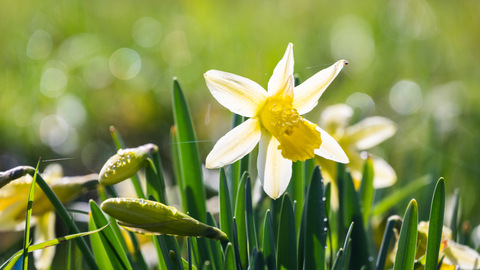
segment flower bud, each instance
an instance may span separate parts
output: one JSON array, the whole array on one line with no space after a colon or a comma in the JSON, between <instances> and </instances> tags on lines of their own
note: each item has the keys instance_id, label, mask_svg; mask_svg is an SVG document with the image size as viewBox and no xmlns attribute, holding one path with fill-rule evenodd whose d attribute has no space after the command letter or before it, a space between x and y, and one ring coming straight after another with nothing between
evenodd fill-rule
<instances>
[{"instance_id":1,"label":"flower bud","mask_svg":"<svg viewBox=\"0 0 480 270\"><path fill-rule=\"evenodd\" d=\"M165 234L183 236L205 237L217 240L227 240L227 235L219 229L200 222L185 214L178 211L175 207L167 206L158 202L134 198L111 198L102 203L101 208L104 212L116 219L118 224L128 230L137 233L151 235Z\"/></svg>"},{"instance_id":2,"label":"flower bud","mask_svg":"<svg viewBox=\"0 0 480 270\"><path fill-rule=\"evenodd\" d=\"M151 144L147 144L136 148L123 149L119 149L116 154L109 159L105 164L100 172L99 182L103 185L112 185L118 183L131 177L141 168L143 167L149 152L157 150L157 146Z\"/></svg>"}]
</instances>

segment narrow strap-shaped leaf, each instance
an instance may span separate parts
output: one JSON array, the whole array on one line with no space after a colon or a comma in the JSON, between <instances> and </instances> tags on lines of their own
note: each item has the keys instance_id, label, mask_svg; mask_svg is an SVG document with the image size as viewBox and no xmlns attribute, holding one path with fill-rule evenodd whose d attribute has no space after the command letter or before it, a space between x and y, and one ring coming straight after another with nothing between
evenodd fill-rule
<instances>
[{"instance_id":1,"label":"narrow strap-shaped leaf","mask_svg":"<svg viewBox=\"0 0 480 270\"><path fill-rule=\"evenodd\" d=\"M79 229L72 220L70 215L58 198L42 177L39 175L37 175L37 183L52 204L69 231L75 234L80 233ZM94 270L98 269L98 267L93 256L93 255L84 239L80 237L81 238L75 238L75 242L82 253L87 264L90 269Z\"/></svg>"},{"instance_id":2,"label":"narrow strap-shaped leaf","mask_svg":"<svg viewBox=\"0 0 480 270\"><path fill-rule=\"evenodd\" d=\"M418 212L417 203L413 198L408 206L403 219L403 223L401 229L399 237L398 246L394 264L394 270L398 270L413 269L415 259L416 245L417 241L418 219Z\"/></svg>"},{"instance_id":3,"label":"narrow strap-shaped leaf","mask_svg":"<svg viewBox=\"0 0 480 270\"><path fill-rule=\"evenodd\" d=\"M277 268L289 270L297 269L297 241L296 236L295 221L292 204L287 192L283 197L278 233L276 251L277 249Z\"/></svg>"},{"instance_id":4,"label":"narrow strap-shaped leaf","mask_svg":"<svg viewBox=\"0 0 480 270\"><path fill-rule=\"evenodd\" d=\"M245 210L245 187L246 179L249 178L248 173L244 173L240 181L238 189L236 200L235 211L235 215L237 235L239 253L240 257L240 261L243 269L247 269L248 256L247 245L247 234Z\"/></svg>"},{"instance_id":5,"label":"narrow strap-shaped leaf","mask_svg":"<svg viewBox=\"0 0 480 270\"><path fill-rule=\"evenodd\" d=\"M233 233L233 215L232 206L230 198L229 188L225 171L222 167L220 170L219 185L219 203L221 207L219 211L220 229L226 233L229 239L232 239Z\"/></svg>"},{"instance_id":6,"label":"narrow strap-shaped leaf","mask_svg":"<svg viewBox=\"0 0 480 270\"><path fill-rule=\"evenodd\" d=\"M251 258L253 250L254 249L258 249L257 237L256 232L255 223L253 215L252 198L251 194L251 190L250 177L247 177L245 184L245 217L247 232L247 237L248 243L247 245L248 249L248 253Z\"/></svg>"},{"instance_id":7,"label":"narrow strap-shaped leaf","mask_svg":"<svg viewBox=\"0 0 480 270\"><path fill-rule=\"evenodd\" d=\"M345 225L352 223L356 224L353 228L351 237L352 241L351 252L351 261L349 267L353 270L360 270L362 266L367 266L367 269L373 269L373 257L370 251L369 240L366 233L364 225L357 192L356 193L353 181L350 173L346 173L344 185L344 194L345 220Z\"/></svg>"},{"instance_id":8,"label":"narrow strap-shaped leaf","mask_svg":"<svg viewBox=\"0 0 480 270\"><path fill-rule=\"evenodd\" d=\"M327 228L325 222L325 212L323 196L323 180L321 176L319 167L317 165L313 172L309 187L308 188L305 207L306 207L305 214L304 252L303 261L303 269L316 269L321 270L325 269L326 258L325 255L327 245L326 242Z\"/></svg>"},{"instance_id":9,"label":"narrow strap-shaped leaf","mask_svg":"<svg viewBox=\"0 0 480 270\"><path fill-rule=\"evenodd\" d=\"M232 243L229 242L226 246L225 250L223 266L223 270L231 270L236 269L236 267L233 247Z\"/></svg>"},{"instance_id":10,"label":"narrow strap-shaped leaf","mask_svg":"<svg viewBox=\"0 0 480 270\"><path fill-rule=\"evenodd\" d=\"M460 201L459 194L459 190L457 189L455 189L454 194L454 203L453 208L452 215L450 218L450 228L452 232L452 237L455 242L456 240L457 242L459 233L458 234L459 215Z\"/></svg>"},{"instance_id":11,"label":"narrow strap-shaped leaf","mask_svg":"<svg viewBox=\"0 0 480 270\"><path fill-rule=\"evenodd\" d=\"M222 250L220 242L209 239L207 241L209 245L210 249L210 260L214 269L219 270L221 269L222 261ZM217 227L217 225L211 213L207 212L206 224L211 226L213 227Z\"/></svg>"},{"instance_id":12,"label":"narrow strap-shaped leaf","mask_svg":"<svg viewBox=\"0 0 480 270\"><path fill-rule=\"evenodd\" d=\"M109 269L113 270L113 265L114 265L110 260L104 247L101 240L100 235L96 234L92 234L91 236L90 234L90 239L93 252L95 256L96 261L100 269L111 270ZM90 231L93 231L97 229L97 228L94 222L91 214L90 213L89 218L88 227Z\"/></svg>"},{"instance_id":13,"label":"narrow strap-shaped leaf","mask_svg":"<svg viewBox=\"0 0 480 270\"><path fill-rule=\"evenodd\" d=\"M345 165L341 163L337 163L337 176L338 198L338 202L337 221L336 225L337 235L337 246L341 246L346 238L345 237L347 231L345 217L346 216L345 211L345 199L344 201L345 193L344 195L345 189L344 190L346 172L345 169ZM346 250L344 247L344 253Z\"/></svg>"},{"instance_id":14,"label":"narrow strap-shaped leaf","mask_svg":"<svg viewBox=\"0 0 480 270\"><path fill-rule=\"evenodd\" d=\"M295 222L298 231L300 229L300 225L301 221L305 198L305 163L300 161L296 161L298 162L293 162L292 167L292 176L289 184L286 191L291 195L293 201L296 202L294 210L295 214Z\"/></svg>"},{"instance_id":15,"label":"narrow strap-shaped leaf","mask_svg":"<svg viewBox=\"0 0 480 270\"><path fill-rule=\"evenodd\" d=\"M443 178L440 178L437 182L432 201L431 206L429 224L427 243L426 254L425 270L436 270L438 262L438 258L439 254L442 237L443 225L445 206L445 183Z\"/></svg>"},{"instance_id":16,"label":"narrow strap-shaped leaf","mask_svg":"<svg viewBox=\"0 0 480 270\"><path fill-rule=\"evenodd\" d=\"M325 201L324 199L325 212L326 222L325 220L325 225L327 228L327 233L328 241L330 248L330 257L332 261L334 258L334 249L332 235L334 235L333 232L335 228L334 227L330 221L331 213L331 186L331 182L329 182L325 185L324 190L324 195Z\"/></svg>"},{"instance_id":17,"label":"narrow strap-shaped leaf","mask_svg":"<svg viewBox=\"0 0 480 270\"><path fill-rule=\"evenodd\" d=\"M173 237L171 238L174 248L174 250L173 251L176 259L177 265L179 268L179 270L184 270L183 257L182 259L181 254L177 239L178 238Z\"/></svg>"},{"instance_id":18,"label":"narrow strap-shaped leaf","mask_svg":"<svg viewBox=\"0 0 480 270\"><path fill-rule=\"evenodd\" d=\"M117 129L113 126L111 126L110 129L110 133L113 140L117 149L117 150L122 149L126 147L122 138L120 134ZM138 198L145 198L145 194L143 192L137 172L135 175L130 178L133 185Z\"/></svg>"},{"instance_id":19,"label":"narrow strap-shaped leaf","mask_svg":"<svg viewBox=\"0 0 480 270\"><path fill-rule=\"evenodd\" d=\"M228 175L228 188L230 192L230 196L231 198L235 198L237 191L238 185L241 177L243 173L242 168L242 160L238 160L229 166ZM233 129L239 125L244 121L244 117L236 114L233 114L232 118L231 129Z\"/></svg>"},{"instance_id":20,"label":"narrow strap-shaped leaf","mask_svg":"<svg viewBox=\"0 0 480 270\"><path fill-rule=\"evenodd\" d=\"M401 202L406 199L414 193L431 183L432 179L430 175L426 175L415 180L409 184L397 190L388 196L387 196L382 200L375 204L372 210L372 216L383 214L390 209Z\"/></svg>"},{"instance_id":21,"label":"narrow strap-shaped leaf","mask_svg":"<svg viewBox=\"0 0 480 270\"><path fill-rule=\"evenodd\" d=\"M155 182L156 182L156 184L151 186L156 187L156 188L159 195L159 202L166 204L168 204L168 201L166 195L166 188L165 181L163 176L163 172L161 162L160 154L158 150L158 147L156 147L154 152L150 153L151 160L152 160L156 170L156 174L157 178Z\"/></svg>"},{"instance_id":22,"label":"narrow strap-shaped leaf","mask_svg":"<svg viewBox=\"0 0 480 270\"><path fill-rule=\"evenodd\" d=\"M174 266L169 257L169 250L166 243L164 235L160 235L156 236L151 236L155 238L154 244L159 246L161 251L162 255L158 255L160 261L160 265L158 266L162 266L162 261L167 270L177 270ZM165 268L159 268L162 270Z\"/></svg>"},{"instance_id":23,"label":"narrow strap-shaped leaf","mask_svg":"<svg viewBox=\"0 0 480 270\"><path fill-rule=\"evenodd\" d=\"M186 206L186 211L194 218L205 223L206 213L206 198L201 165L195 134L188 107L183 93L177 80L173 80L173 107L174 121L177 128L177 142L176 146L178 150L179 164L181 179L184 189L181 195L185 196Z\"/></svg>"},{"instance_id":24,"label":"narrow strap-shaped leaf","mask_svg":"<svg viewBox=\"0 0 480 270\"><path fill-rule=\"evenodd\" d=\"M394 230L393 230L396 226L400 227L401 222L401 218L398 216L393 216L389 218L388 218L385 230L378 256L375 270L384 270L390 244L392 239L394 235Z\"/></svg>"},{"instance_id":25,"label":"narrow strap-shaped leaf","mask_svg":"<svg viewBox=\"0 0 480 270\"><path fill-rule=\"evenodd\" d=\"M265 266L264 257L262 252L256 249L254 249L252 253L252 258L249 260L253 263L250 264L250 269L253 270L265 270Z\"/></svg>"},{"instance_id":26,"label":"narrow strap-shaped leaf","mask_svg":"<svg viewBox=\"0 0 480 270\"><path fill-rule=\"evenodd\" d=\"M332 267L332 270L342 270L344 266L343 264L344 262L343 258L344 256L344 252L342 248L340 248L338 252L335 260Z\"/></svg>"},{"instance_id":27,"label":"narrow strap-shaped leaf","mask_svg":"<svg viewBox=\"0 0 480 270\"><path fill-rule=\"evenodd\" d=\"M373 180L374 177L373 162L371 158L367 158L364 164L361 183L360 188L358 192L359 196L363 219L365 228L368 226L368 222L370 214L370 210L372 205L374 193Z\"/></svg>"},{"instance_id":28,"label":"narrow strap-shaped leaf","mask_svg":"<svg viewBox=\"0 0 480 270\"><path fill-rule=\"evenodd\" d=\"M241 254L239 250L239 245L238 234L236 218L234 216L233 221L233 242L234 246L235 262L236 270L242 270L243 268L241 258ZM246 251L245 254L246 256Z\"/></svg>"},{"instance_id":29,"label":"narrow strap-shaped leaf","mask_svg":"<svg viewBox=\"0 0 480 270\"><path fill-rule=\"evenodd\" d=\"M187 256L188 266L188 270L192 270L193 263L192 254L192 241L190 237L187 237Z\"/></svg>"},{"instance_id":30,"label":"narrow strap-shaped leaf","mask_svg":"<svg viewBox=\"0 0 480 270\"><path fill-rule=\"evenodd\" d=\"M265 217L263 231L263 241L262 245L263 249L265 263L268 269L269 270L276 270L275 244L274 239L273 232L272 219L271 215L270 210L267 210Z\"/></svg>"},{"instance_id":31,"label":"narrow strap-shaped leaf","mask_svg":"<svg viewBox=\"0 0 480 270\"><path fill-rule=\"evenodd\" d=\"M31 239L30 238L30 223L34 200L36 183L40 161L40 159L37 164L31 184L28 198L27 203L27 209L25 221L24 238L23 257L23 261L22 268L26 270L27 268L28 270L28 248L30 244Z\"/></svg>"},{"instance_id":32,"label":"narrow strap-shaped leaf","mask_svg":"<svg viewBox=\"0 0 480 270\"><path fill-rule=\"evenodd\" d=\"M178 135L177 128L176 126L172 126L170 132L170 141L172 146L171 148L172 156L172 160L175 178L180 191L184 191L184 184L182 179L182 175L180 165L180 159L177 139ZM186 204L187 206L186 196L180 195L183 208L184 211L186 211Z\"/></svg>"},{"instance_id":33,"label":"narrow strap-shaped leaf","mask_svg":"<svg viewBox=\"0 0 480 270\"><path fill-rule=\"evenodd\" d=\"M305 172L304 175L304 188L306 188L309 184L314 169L316 165L315 163L315 159L313 158L311 159L307 159L304 163Z\"/></svg>"},{"instance_id":34,"label":"narrow strap-shaped leaf","mask_svg":"<svg viewBox=\"0 0 480 270\"><path fill-rule=\"evenodd\" d=\"M147 197L148 199L152 195L155 200L156 201L165 204L165 198L163 194L162 193L162 189L161 184L158 180L157 172L156 167L153 162L150 158L147 158L147 159L145 163L145 171L146 183Z\"/></svg>"},{"instance_id":35,"label":"narrow strap-shaped leaf","mask_svg":"<svg viewBox=\"0 0 480 270\"><path fill-rule=\"evenodd\" d=\"M114 230L110 227L104 230L100 236L103 244L112 263L119 263L114 269L125 269L132 270L130 263L126 255L126 250L124 250L119 240L119 236L117 236ZM109 224L105 216L98 205L92 200L90 200L90 208L92 213L92 217L96 227L100 227ZM118 268L119 265L123 268Z\"/></svg>"},{"instance_id":36,"label":"narrow strap-shaped leaf","mask_svg":"<svg viewBox=\"0 0 480 270\"><path fill-rule=\"evenodd\" d=\"M347 266L346 268L348 269L348 265L346 264L348 261L349 251L351 248L351 235L353 230L354 224L352 221L346 235L343 246L344 254L342 263L342 267L343 267Z\"/></svg>"},{"instance_id":37,"label":"narrow strap-shaped leaf","mask_svg":"<svg viewBox=\"0 0 480 270\"><path fill-rule=\"evenodd\" d=\"M29 246L28 251L29 253L38 250L46 248L60 244L73 239L89 235L92 235L106 228L109 224L101 228L87 232L70 235L49 240ZM19 250L0 266L0 269L6 270L11 269L23 254L23 250Z\"/></svg>"}]
</instances>

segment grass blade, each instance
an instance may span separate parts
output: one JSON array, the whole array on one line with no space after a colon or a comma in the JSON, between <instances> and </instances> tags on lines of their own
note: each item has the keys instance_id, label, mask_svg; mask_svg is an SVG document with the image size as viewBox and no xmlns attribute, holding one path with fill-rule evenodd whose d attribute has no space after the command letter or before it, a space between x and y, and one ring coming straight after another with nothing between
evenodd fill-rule
<instances>
[{"instance_id":1,"label":"grass blade","mask_svg":"<svg viewBox=\"0 0 480 270\"><path fill-rule=\"evenodd\" d=\"M232 239L233 233L232 223L233 221L233 214L231 202L230 198L230 194L226 176L225 171L222 167L220 170L219 187L219 200L220 208L219 215L220 225L220 229L226 233L229 239Z\"/></svg>"},{"instance_id":2,"label":"grass blade","mask_svg":"<svg viewBox=\"0 0 480 270\"><path fill-rule=\"evenodd\" d=\"M245 214L246 228L248 244L247 243L249 258L251 258L254 249L258 249L257 237L254 218L253 215L252 198L251 194L251 190L250 177L247 177L245 185Z\"/></svg>"},{"instance_id":3,"label":"grass blade","mask_svg":"<svg viewBox=\"0 0 480 270\"><path fill-rule=\"evenodd\" d=\"M349 252L351 248L351 235L353 230L354 224L352 221L346 235L343 246L344 253L343 260L341 265L342 269L346 268L349 269L347 264L346 264L348 261ZM345 267L346 265L348 267Z\"/></svg>"},{"instance_id":4,"label":"grass blade","mask_svg":"<svg viewBox=\"0 0 480 270\"><path fill-rule=\"evenodd\" d=\"M297 244L295 224L295 218L291 201L289 195L285 194L283 198L278 231L277 242L276 251L277 249L277 268L289 270L293 270L297 269Z\"/></svg>"},{"instance_id":5,"label":"grass blade","mask_svg":"<svg viewBox=\"0 0 480 270\"><path fill-rule=\"evenodd\" d=\"M443 178L440 178L437 183L435 189L432 201L430 213L429 225L427 243L426 255L425 270L436 270L442 237L443 225L445 206L445 183Z\"/></svg>"},{"instance_id":6,"label":"grass blade","mask_svg":"<svg viewBox=\"0 0 480 270\"><path fill-rule=\"evenodd\" d=\"M126 255L126 250L124 250L119 240L119 235L118 237L112 227L104 229L101 235L100 233L100 238L103 244L111 262L113 263L116 269L125 269L132 270L130 263ZM92 217L96 227L100 227L109 224L105 216L98 205L92 200L90 200L90 206Z\"/></svg>"},{"instance_id":7,"label":"grass blade","mask_svg":"<svg viewBox=\"0 0 480 270\"><path fill-rule=\"evenodd\" d=\"M272 269L276 269L275 243L274 238L271 213L268 209L265 216L263 232L263 244L262 244L265 262L266 265L269 270Z\"/></svg>"},{"instance_id":8,"label":"grass blade","mask_svg":"<svg viewBox=\"0 0 480 270\"><path fill-rule=\"evenodd\" d=\"M234 250L236 266L236 270L242 270L243 268L241 258L241 254L239 250L239 246L238 235L236 219L234 216L233 221L233 238Z\"/></svg>"},{"instance_id":9,"label":"grass blade","mask_svg":"<svg viewBox=\"0 0 480 270\"><path fill-rule=\"evenodd\" d=\"M325 269L326 258L325 257L327 228L325 222L326 217L325 212L323 196L319 196L319 194L323 195L323 180L321 176L319 167L318 166L314 169L307 193L305 207L305 223L304 246L304 251L303 261L303 269L316 269L321 270Z\"/></svg>"},{"instance_id":10,"label":"grass blade","mask_svg":"<svg viewBox=\"0 0 480 270\"><path fill-rule=\"evenodd\" d=\"M92 235L106 228L109 224L107 224L107 225L101 228L91 231L77 234L69 235L46 241L37 244L31 245L29 246L28 251L29 253L40 249L46 248L60 244L65 242L66 241L85 236L90 235ZM0 266L0 269L7 270L7 269L11 269L18 260L23 254L23 250L19 250L7 260L4 264Z\"/></svg>"},{"instance_id":11,"label":"grass blade","mask_svg":"<svg viewBox=\"0 0 480 270\"><path fill-rule=\"evenodd\" d=\"M52 204L67 228L67 230L75 234L80 233L79 229L72 220L70 215L58 198L42 177L39 175L37 175L37 183ZM85 240L81 238L75 238L75 242L82 253L83 256L90 269L95 270L99 268L96 263L92 253L88 247Z\"/></svg>"},{"instance_id":12,"label":"grass blade","mask_svg":"<svg viewBox=\"0 0 480 270\"><path fill-rule=\"evenodd\" d=\"M373 257L370 252L369 241L365 229L361 210L357 192L356 192L351 175L347 171L344 184L344 191L345 225L352 223L356 224L353 228L351 238L352 242L351 247L351 256L350 269L356 270L360 270L363 266L367 266L367 269L373 269ZM343 250L347 251L349 250L345 249Z\"/></svg>"},{"instance_id":13,"label":"grass blade","mask_svg":"<svg viewBox=\"0 0 480 270\"><path fill-rule=\"evenodd\" d=\"M291 195L293 201L296 202L295 207L295 222L298 231L300 229L300 225L301 221L305 198L305 163L300 161L296 161L298 162L293 162L292 169L292 175L291 180L288 187L286 191Z\"/></svg>"},{"instance_id":14,"label":"grass blade","mask_svg":"<svg viewBox=\"0 0 480 270\"><path fill-rule=\"evenodd\" d=\"M164 185L160 180L158 175L159 173L153 161L149 158L147 158L145 166L145 173L147 188L147 198L151 199L150 198L150 196L153 196L154 200L160 202L164 204L166 204L166 200L164 190Z\"/></svg>"},{"instance_id":15,"label":"grass blade","mask_svg":"<svg viewBox=\"0 0 480 270\"><path fill-rule=\"evenodd\" d=\"M411 183L397 190L379 202L375 204L372 211L372 215L380 215L385 213L396 205L410 196L415 192L426 186L431 183L432 179L430 175L426 175L417 179Z\"/></svg>"},{"instance_id":16,"label":"grass blade","mask_svg":"<svg viewBox=\"0 0 480 270\"><path fill-rule=\"evenodd\" d=\"M413 199L409 204L405 213L399 237L398 247L393 270L413 269L415 259L416 245L417 241L418 219L418 211L417 202Z\"/></svg>"},{"instance_id":17,"label":"grass blade","mask_svg":"<svg viewBox=\"0 0 480 270\"><path fill-rule=\"evenodd\" d=\"M222 250L220 242L209 239L206 241L209 243L210 251L210 260L214 269L219 270L221 269L222 259ZM213 227L217 227L217 225L211 213L207 212L207 224Z\"/></svg>"},{"instance_id":18,"label":"grass blade","mask_svg":"<svg viewBox=\"0 0 480 270\"><path fill-rule=\"evenodd\" d=\"M367 158L364 165L363 170L361 184L358 192L359 196L363 219L365 229L368 225L368 222L372 205L374 193L373 181L374 175L373 166L373 162L371 158Z\"/></svg>"},{"instance_id":19,"label":"grass blade","mask_svg":"<svg viewBox=\"0 0 480 270\"><path fill-rule=\"evenodd\" d=\"M40 160L39 160L33 176L33 178L30 189L28 199L27 207L27 211L25 221L24 237L23 258L22 268L26 270L27 268L28 270L28 248L30 244L30 224L31 216L33 208L33 204L35 193L36 182L38 173L39 163L40 165Z\"/></svg>"},{"instance_id":20,"label":"grass blade","mask_svg":"<svg viewBox=\"0 0 480 270\"><path fill-rule=\"evenodd\" d=\"M393 216L389 218L388 219L387 224L385 230L378 256L375 270L384 270L387 257L390 244L392 239L394 235L394 227L400 227L401 222L401 218L398 216Z\"/></svg>"},{"instance_id":21,"label":"grass blade","mask_svg":"<svg viewBox=\"0 0 480 270\"><path fill-rule=\"evenodd\" d=\"M239 185L236 199L235 214L236 226L238 245L240 260L243 269L247 269L248 256L247 249L247 234L245 208L246 204L245 203L245 184L248 177L249 179L248 173L244 173L240 181Z\"/></svg>"},{"instance_id":22,"label":"grass blade","mask_svg":"<svg viewBox=\"0 0 480 270\"><path fill-rule=\"evenodd\" d=\"M231 270L236 269L235 259L234 254L233 247L232 243L229 242L226 246L225 251L223 266L223 270Z\"/></svg>"},{"instance_id":23,"label":"grass blade","mask_svg":"<svg viewBox=\"0 0 480 270\"><path fill-rule=\"evenodd\" d=\"M177 142L176 146L178 150L179 164L181 178L184 190L180 193L185 196L186 206L186 211L194 218L204 223L206 218L206 198L201 165L195 134L188 107L183 93L177 80L173 80L173 107L174 121L177 128Z\"/></svg>"},{"instance_id":24,"label":"grass blade","mask_svg":"<svg viewBox=\"0 0 480 270\"><path fill-rule=\"evenodd\" d=\"M339 270L343 269L343 262L344 262L343 258L344 256L344 252L342 248L340 248L338 252L335 260L332 267L332 270Z\"/></svg>"},{"instance_id":25,"label":"grass blade","mask_svg":"<svg viewBox=\"0 0 480 270\"><path fill-rule=\"evenodd\" d=\"M113 267L114 263L110 262L110 260L107 254L107 252L101 240L100 235L96 234L91 234L90 237L92 248L97 263L101 270L102 269L109 270L113 270ZM89 218L88 226L90 231L96 230L97 228L93 220L93 217L90 213Z\"/></svg>"}]
</instances>

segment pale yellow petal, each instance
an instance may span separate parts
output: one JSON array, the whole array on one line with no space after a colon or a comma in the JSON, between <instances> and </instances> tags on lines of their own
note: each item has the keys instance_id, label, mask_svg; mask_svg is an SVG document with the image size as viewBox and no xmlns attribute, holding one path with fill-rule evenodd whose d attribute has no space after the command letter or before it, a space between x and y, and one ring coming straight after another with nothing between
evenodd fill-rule
<instances>
[{"instance_id":1,"label":"pale yellow petal","mask_svg":"<svg viewBox=\"0 0 480 270\"><path fill-rule=\"evenodd\" d=\"M293 107L296 108L301 115L306 113L312 110L317 104L319 99L323 93L330 84L342 69L348 62L345 60L340 60L328 68L322 70L316 74L305 81L294 89L294 96Z\"/></svg>"},{"instance_id":2,"label":"pale yellow petal","mask_svg":"<svg viewBox=\"0 0 480 270\"><path fill-rule=\"evenodd\" d=\"M224 136L218 140L214 147L206 159L206 167L211 169L214 168L219 168L232 163L240 159L252 151L260 139L261 131L260 123L258 118L251 118L246 121L229 132Z\"/></svg>"},{"instance_id":3,"label":"pale yellow petal","mask_svg":"<svg viewBox=\"0 0 480 270\"><path fill-rule=\"evenodd\" d=\"M335 139L331 136L324 130L317 126L316 130L320 132L321 136L322 142L319 149L315 149L314 152L317 155L337 162L344 163L348 163L349 160L346 154L342 148Z\"/></svg>"},{"instance_id":4,"label":"pale yellow petal","mask_svg":"<svg viewBox=\"0 0 480 270\"><path fill-rule=\"evenodd\" d=\"M276 199L284 193L289 183L292 172L292 161L284 158L283 157L280 150L278 150L279 142L268 132L263 132L262 135L259 146L259 152L257 161L258 177L259 178L264 190L271 198Z\"/></svg>"},{"instance_id":5,"label":"pale yellow petal","mask_svg":"<svg viewBox=\"0 0 480 270\"><path fill-rule=\"evenodd\" d=\"M46 213L46 214L38 217L38 221L35 230L35 240L34 242L35 244L54 239L55 237L55 212L51 211ZM40 270L45 269L49 269L53 260L55 253L55 246L51 246L53 247L49 247L35 251L34 252L35 263L35 267Z\"/></svg>"},{"instance_id":6,"label":"pale yellow petal","mask_svg":"<svg viewBox=\"0 0 480 270\"><path fill-rule=\"evenodd\" d=\"M449 240L447 248L440 254L441 257L444 253L445 257L443 263L460 266L460 269L480 269L480 254L476 251L470 247L459 244Z\"/></svg>"},{"instance_id":7,"label":"pale yellow petal","mask_svg":"<svg viewBox=\"0 0 480 270\"><path fill-rule=\"evenodd\" d=\"M397 178L396 174L394 170L386 161L379 157L373 157L372 162L373 160L374 179L373 184L375 189L378 189L387 187L391 186L396 183L397 179Z\"/></svg>"},{"instance_id":8,"label":"pale yellow petal","mask_svg":"<svg viewBox=\"0 0 480 270\"><path fill-rule=\"evenodd\" d=\"M394 135L397 129L395 123L389 119L382 117L377 116L373 117L368 117L356 124L347 128L345 136L342 141L342 143L349 144L354 144L357 149L362 150L371 148L379 144Z\"/></svg>"},{"instance_id":9,"label":"pale yellow petal","mask_svg":"<svg viewBox=\"0 0 480 270\"><path fill-rule=\"evenodd\" d=\"M293 50L293 46L291 42L288 46L284 55L280 62L276 66L270 79L268 83L268 92L269 96L272 96L282 89L283 89L289 77L293 75L294 65Z\"/></svg>"},{"instance_id":10,"label":"pale yellow petal","mask_svg":"<svg viewBox=\"0 0 480 270\"><path fill-rule=\"evenodd\" d=\"M256 115L257 111L264 103L268 97L267 92L258 84L246 78L233 74L215 70L211 70L204 74L207 86L214 97L218 102L234 113L248 117L252 117Z\"/></svg>"},{"instance_id":11,"label":"pale yellow petal","mask_svg":"<svg viewBox=\"0 0 480 270\"><path fill-rule=\"evenodd\" d=\"M321 127L335 138L339 138L344 135L345 128L349 122L354 113L353 109L349 106L343 103L341 104L337 104L326 107L321 114L319 122L320 127Z\"/></svg>"}]
</instances>

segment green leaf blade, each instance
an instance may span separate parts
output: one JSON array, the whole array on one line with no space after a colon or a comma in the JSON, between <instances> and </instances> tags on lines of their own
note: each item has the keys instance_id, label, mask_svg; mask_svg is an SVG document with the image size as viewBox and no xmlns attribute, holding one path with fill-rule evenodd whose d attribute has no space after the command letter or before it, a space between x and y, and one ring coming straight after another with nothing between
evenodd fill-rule
<instances>
[{"instance_id":1,"label":"green leaf blade","mask_svg":"<svg viewBox=\"0 0 480 270\"><path fill-rule=\"evenodd\" d=\"M417 202L413 199L409 204L405 213L400 233L398 247L394 265L394 270L413 269L415 258L416 247L417 241L418 219L418 209Z\"/></svg>"},{"instance_id":2,"label":"green leaf blade","mask_svg":"<svg viewBox=\"0 0 480 270\"><path fill-rule=\"evenodd\" d=\"M443 178L440 178L437 183L435 188L434 195L432 200L429 223L426 254L425 270L437 270L438 259L442 237L443 225L445 206L445 183Z\"/></svg>"}]
</instances>

